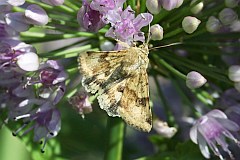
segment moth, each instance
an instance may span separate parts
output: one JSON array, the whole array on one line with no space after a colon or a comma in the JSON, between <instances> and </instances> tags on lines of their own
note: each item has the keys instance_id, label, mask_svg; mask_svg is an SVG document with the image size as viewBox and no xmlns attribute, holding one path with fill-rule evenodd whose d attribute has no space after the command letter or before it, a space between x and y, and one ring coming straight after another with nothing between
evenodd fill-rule
<instances>
[{"instance_id":1,"label":"moth","mask_svg":"<svg viewBox=\"0 0 240 160\"><path fill-rule=\"evenodd\" d=\"M148 65L149 61L148 56L149 52L147 43L137 47L131 47L127 44L121 41L122 45L129 47L125 50L113 51L91 51L80 54L78 59L80 72L83 76L82 80L82 84L85 88L87 92L91 92L93 94L98 94L97 98L101 109L105 110L109 116L116 117L120 117L129 125L141 131L148 132L152 129L152 116L151 109L149 103L149 90L147 70Z\"/></svg>"}]
</instances>

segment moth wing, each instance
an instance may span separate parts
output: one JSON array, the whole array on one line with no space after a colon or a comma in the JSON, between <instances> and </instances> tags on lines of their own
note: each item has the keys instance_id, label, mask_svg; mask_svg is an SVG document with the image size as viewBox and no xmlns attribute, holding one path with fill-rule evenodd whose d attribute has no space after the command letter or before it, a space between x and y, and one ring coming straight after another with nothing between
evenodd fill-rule
<instances>
[{"instance_id":1,"label":"moth wing","mask_svg":"<svg viewBox=\"0 0 240 160\"><path fill-rule=\"evenodd\" d=\"M118 110L120 106L120 103L119 103L122 97L123 93L123 89L125 88L126 80L127 79L124 79L118 83L114 83L110 85L112 86L106 89L100 89L100 93L98 97L97 97L99 104L100 108L105 110L109 116L114 116L112 117L118 116L118 117L120 116Z\"/></svg>"},{"instance_id":2,"label":"moth wing","mask_svg":"<svg viewBox=\"0 0 240 160\"><path fill-rule=\"evenodd\" d=\"M128 53L125 49L121 51L114 51L106 52L108 51L99 52L95 52L93 51L80 54L79 58L78 59L79 65L79 69L83 76L82 83L82 84L88 92L95 93L99 90L101 85L107 80L116 69L118 67L122 64L121 63L127 54Z\"/></svg>"},{"instance_id":3,"label":"moth wing","mask_svg":"<svg viewBox=\"0 0 240 160\"><path fill-rule=\"evenodd\" d=\"M142 67L140 67L136 74L137 75L131 76L133 77L128 78L120 101L120 106L118 110L119 113L122 118L123 119L124 119L126 123L135 128L141 131L148 132L151 130L152 126L152 118L151 109L149 103L149 95L148 76L146 70L146 68Z\"/></svg>"}]
</instances>

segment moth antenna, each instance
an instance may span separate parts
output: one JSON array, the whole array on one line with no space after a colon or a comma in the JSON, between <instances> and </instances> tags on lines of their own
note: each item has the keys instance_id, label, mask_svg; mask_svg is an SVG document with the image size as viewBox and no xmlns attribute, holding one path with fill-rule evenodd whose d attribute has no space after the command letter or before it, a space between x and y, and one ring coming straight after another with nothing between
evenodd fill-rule
<instances>
[{"instance_id":1,"label":"moth antenna","mask_svg":"<svg viewBox=\"0 0 240 160\"><path fill-rule=\"evenodd\" d=\"M177 43L173 43L169 44L156 47L150 48L149 50L160 48L164 48L177 45L184 44L181 42L175 42Z\"/></svg>"}]
</instances>

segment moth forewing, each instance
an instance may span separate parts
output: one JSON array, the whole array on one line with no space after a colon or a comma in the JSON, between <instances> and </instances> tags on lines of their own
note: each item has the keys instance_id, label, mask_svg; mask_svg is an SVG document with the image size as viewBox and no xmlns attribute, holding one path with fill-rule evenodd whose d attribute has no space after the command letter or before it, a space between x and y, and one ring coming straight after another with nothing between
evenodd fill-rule
<instances>
[{"instance_id":1,"label":"moth forewing","mask_svg":"<svg viewBox=\"0 0 240 160\"><path fill-rule=\"evenodd\" d=\"M125 50L115 51L105 52L107 51L93 52L87 52L79 55L79 69L83 76L82 84L88 92L94 93L98 93L98 97L97 97L100 107L106 111L109 116L120 116L126 123L135 128L142 131L149 132L152 127L152 120L151 109L149 106L149 93L148 78L146 70L148 65L148 48L145 44L140 47L130 47Z\"/></svg>"}]
</instances>

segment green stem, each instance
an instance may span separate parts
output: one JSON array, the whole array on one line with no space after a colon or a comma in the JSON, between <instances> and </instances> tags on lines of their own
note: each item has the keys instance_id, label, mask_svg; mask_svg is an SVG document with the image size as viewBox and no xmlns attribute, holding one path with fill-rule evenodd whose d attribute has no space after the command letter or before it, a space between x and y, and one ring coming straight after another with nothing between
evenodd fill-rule
<instances>
[{"instance_id":1,"label":"green stem","mask_svg":"<svg viewBox=\"0 0 240 160\"><path fill-rule=\"evenodd\" d=\"M124 135L124 123L121 118L116 118L108 117L108 125L107 123L109 133L108 138L108 144L107 149L105 153L104 159L107 160L122 160L122 151Z\"/></svg>"},{"instance_id":2,"label":"green stem","mask_svg":"<svg viewBox=\"0 0 240 160\"><path fill-rule=\"evenodd\" d=\"M92 33L82 32L77 32L73 34L60 34L62 35L56 34L48 34L36 32L32 32L28 31L26 32L22 32L20 33L21 37L21 39L25 41L26 42L30 41L32 43L40 42L44 42L56 40L63 39L73 38L80 37L94 37L98 36ZM37 39L32 39L35 38Z\"/></svg>"},{"instance_id":3,"label":"green stem","mask_svg":"<svg viewBox=\"0 0 240 160\"><path fill-rule=\"evenodd\" d=\"M40 54L42 58L43 57L54 58L59 57L57 58L62 57L67 58L76 57L80 54L78 53L84 52L90 49L91 49L91 45L86 45L84 46L76 47L66 50L60 50L62 51L58 50L53 52L49 52L45 54Z\"/></svg>"},{"instance_id":4,"label":"green stem","mask_svg":"<svg viewBox=\"0 0 240 160\"><path fill-rule=\"evenodd\" d=\"M56 11L60 11L61 13L64 12L70 14L74 16L77 16L74 14L76 14L74 10L64 5L56 6L51 6L47 4L40 2L38 2L34 0L26 0L26 2L33 3L33 4L37 4L43 8L47 11L54 11L52 10Z\"/></svg>"},{"instance_id":5,"label":"green stem","mask_svg":"<svg viewBox=\"0 0 240 160\"><path fill-rule=\"evenodd\" d=\"M179 28L175 29L175 30L165 34L164 36L164 40L165 39L169 38L174 37L178 34L183 33L183 29L182 28Z\"/></svg>"},{"instance_id":6,"label":"green stem","mask_svg":"<svg viewBox=\"0 0 240 160\"><path fill-rule=\"evenodd\" d=\"M66 0L68 1L64 1L64 4L70 8L76 11L78 11L80 9L80 5L79 7L71 2L72 1Z\"/></svg>"},{"instance_id":7,"label":"green stem","mask_svg":"<svg viewBox=\"0 0 240 160\"><path fill-rule=\"evenodd\" d=\"M160 59L156 57L158 56L154 55L153 56L157 59L158 59L157 62L159 62L161 64L173 73L183 79L186 80L186 75L183 74L177 70L165 61L166 60Z\"/></svg>"},{"instance_id":8,"label":"green stem","mask_svg":"<svg viewBox=\"0 0 240 160\"><path fill-rule=\"evenodd\" d=\"M156 76L153 76L155 84L156 84L158 93L162 101L163 106L166 114L167 116L167 122L171 125L169 126L173 126L177 123L173 123L175 122L174 115L173 117L172 113L170 109L170 106L167 101L162 91L161 86L160 86Z\"/></svg>"}]
</instances>

